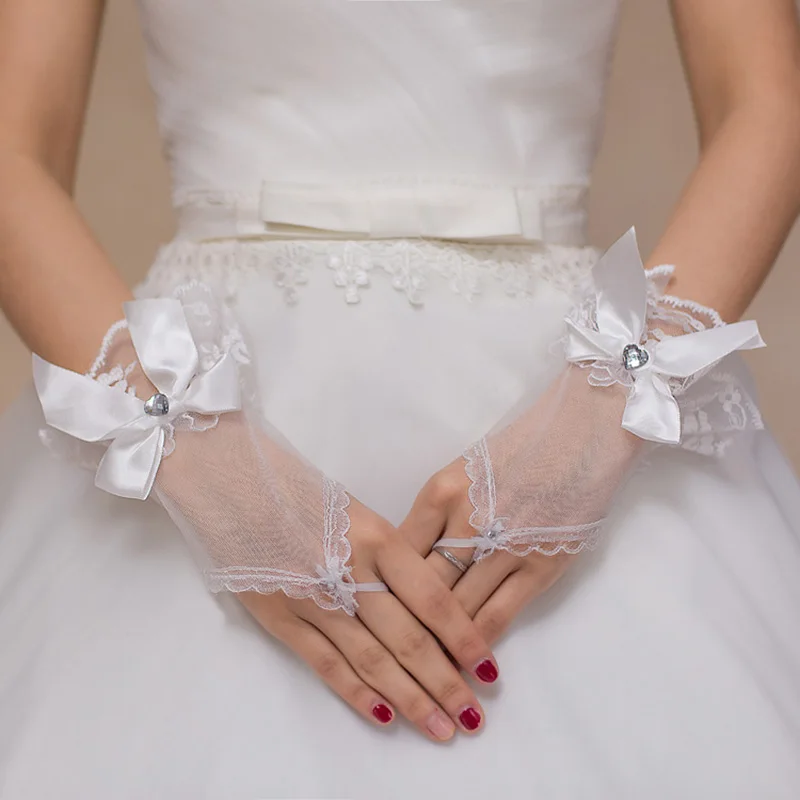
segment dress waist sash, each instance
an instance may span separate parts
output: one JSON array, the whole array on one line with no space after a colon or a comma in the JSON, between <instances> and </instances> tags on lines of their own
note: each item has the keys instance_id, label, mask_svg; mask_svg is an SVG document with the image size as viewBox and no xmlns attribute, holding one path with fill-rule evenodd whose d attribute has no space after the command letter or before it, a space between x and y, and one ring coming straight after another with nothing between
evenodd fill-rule
<instances>
[{"instance_id":1,"label":"dress waist sash","mask_svg":"<svg viewBox=\"0 0 800 800\"><path fill-rule=\"evenodd\" d=\"M464 181L404 180L325 183L263 181L259 195L209 191L185 191L176 200L179 216L179 238L197 240L238 237L356 239L424 238L469 241L537 241L553 244L583 246L586 242L588 186L582 185L504 185Z\"/></svg>"}]
</instances>

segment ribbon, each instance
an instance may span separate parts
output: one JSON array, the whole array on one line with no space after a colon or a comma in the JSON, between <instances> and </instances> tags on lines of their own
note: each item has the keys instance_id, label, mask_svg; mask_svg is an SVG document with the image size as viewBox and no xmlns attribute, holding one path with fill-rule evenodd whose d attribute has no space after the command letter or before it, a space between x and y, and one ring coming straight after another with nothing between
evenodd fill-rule
<instances>
[{"instance_id":1,"label":"ribbon","mask_svg":"<svg viewBox=\"0 0 800 800\"><path fill-rule=\"evenodd\" d=\"M575 363L588 362L610 366L613 374L624 368L631 377L631 386L621 426L641 438L668 444L680 443L681 427L680 410L669 384L671 378L686 379L712 366L734 351L755 349L765 346L755 321L745 321L642 344L647 332L647 280L634 231L633 227L605 252L593 269L593 279L596 291L596 330L567 317L566 360ZM625 361L626 348L633 348L634 361Z\"/></svg>"},{"instance_id":2,"label":"ribbon","mask_svg":"<svg viewBox=\"0 0 800 800\"><path fill-rule=\"evenodd\" d=\"M582 245L585 239L587 187L580 185L543 186L488 185L411 179L403 182L398 181L319 184L266 181L262 184L258 214L263 226L289 225L303 229L357 234L375 238L428 238L465 240L509 237L563 244Z\"/></svg>"},{"instance_id":3,"label":"ribbon","mask_svg":"<svg viewBox=\"0 0 800 800\"><path fill-rule=\"evenodd\" d=\"M97 470L95 482L99 488L122 497L147 499L162 459L166 433L178 416L188 413L215 415L241 409L241 404L237 365L230 353L225 353L208 371L199 371L199 356L180 301L166 298L129 301L124 307L130 335L142 369L158 392L166 396L170 409L163 416L152 416L145 412L145 401L87 377L48 362L33 354L34 381L47 424L85 442L110 442Z\"/></svg>"}]
</instances>

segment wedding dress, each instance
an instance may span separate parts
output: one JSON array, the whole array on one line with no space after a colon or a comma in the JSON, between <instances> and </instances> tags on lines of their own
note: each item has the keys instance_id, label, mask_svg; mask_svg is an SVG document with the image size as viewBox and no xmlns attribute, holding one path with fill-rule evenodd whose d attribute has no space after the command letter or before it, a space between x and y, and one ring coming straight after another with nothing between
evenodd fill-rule
<instances>
[{"instance_id":1,"label":"wedding dress","mask_svg":"<svg viewBox=\"0 0 800 800\"><path fill-rule=\"evenodd\" d=\"M184 540L159 505L111 496L94 488L92 475L49 451L37 396L27 390L0 423L0 797L21 798L545 798L552 799L797 798L800 791L800 487L770 434L763 430L742 365L727 359L710 400L731 436L708 424L708 407L693 416L686 447L659 447L621 489L596 550L586 553L555 588L533 603L495 650L502 672L499 686L482 694L488 721L482 734L437 747L403 724L379 731L356 716L302 664L263 633L231 596L209 595ZM391 522L400 523L426 479L494 426L521 400L543 392L556 373L551 350L599 253L586 243L586 194L600 132L605 79L615 31L618 0L445 0L430 2L139 0L152 78L180 223L137 292L142 298L171 296L182 285L206 284L241 320L261 386L263 412L309 461Z\"/></svg>"}]
</instances>

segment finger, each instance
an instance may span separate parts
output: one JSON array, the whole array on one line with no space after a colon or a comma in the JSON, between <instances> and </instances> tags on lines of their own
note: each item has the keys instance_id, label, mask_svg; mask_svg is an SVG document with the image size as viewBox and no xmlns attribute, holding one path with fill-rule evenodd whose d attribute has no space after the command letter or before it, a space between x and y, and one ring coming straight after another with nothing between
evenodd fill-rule
<instances>
[{"instance_id":1,"label":"finger","mask_svg":"<svg viewBox=\"0 0 800 800\"><path fill-rule=\"evenodd\" d=\"M471 567L473 559L474 547L466 541L464 547L457 547L451 544L441 548L435 546L426 559L447 586L451 588L464 576ZM463 512L459 506L453 512L446 524L442 538L467 540L473 537L476 532L468 522L468 512ZM459 563L464 569L459 568Z\"/></svg>"},{"instance_id":2,"label":"finger","mask_svg":"<svg viewBox=\"0 0 800 800\"><path fill-rule=\"evenodd\" d=\"M365 718L382 727L391 723L395 715L392 704L360 677L356 673L344 656L332 643L329 639L313 626L298 617L291 617L289 621L279 625L271 625L273 635L285 644L309 665L326 684L347 703Z\"/></svg>"},{"instance_id":3,"label":"finger","mask_svg":"<svg viewBox=\"0 0 800 800\"><path fill-rule=\"evenodd\" d=\"M361 679L390 700L399 713L415 725L426 735L436 741L447 741L455 734L455 726L452 720L398 662L394 656L365 626L361 620L341 614L327 612L315 606L309 609L309 621L317 627L337 646Z\"/></svg>"},{"instance_id":4,"label":"finger","mask_svg":"<svg viewBox=\"0 0 800 800\"><path fill-rule=\"evenodd\" d=\"M446 523L448 515L448 504L443 492L438 489L438 485L432 479L423 488L417 496L407 516L397 529L419 554L425 556L430 553L432 545L441 535Z\"/></svg>"},{"instance_id":5,"label":"finger","mask_svg":"<svg viewBox=\"0 0 800 800\"><path fill-rule=\"evenodd\" d=\"M478 610L507 577L520 568L521 564L520 559L503 551L498 551L473 564L469 569L458 581L453 589L453 596L461 605L470 617L474 617Z\"/></svg>"},{"instance_id":6,"label":"finger","mask_svg":"<svg viewBox=\"0 0 800 800\"><path fill-rule=\"evenodd\" d=\"M503 635L513 620L527 604L537 593L536 583L529 574L518 570L506 578L478 610L474 620L478 629L488 642L494 643Z\"/></svg>"},{"instance_id":7,"label":"finger","mask_svg":"<svg viewBox=\"0 0 800 800\"><path fill-rule=\"evenodd\" d=\"M365 596L360 603L358 615L367 627L386 647L394 657L445 711L462 730L468 733L476 732L481 726L485 715L473 692L432 635L395 596L388 594ZM481 672L484 676L488 667L484 667ZM450 593L442 586L444 592Z\"/></svg>"},{"instance_id":8,"label":"finger","mask_svg":"<svg viewBox=\"0 0 800 800\"><path fill-rule=\"evenodd\" d=\"M377 566L384 579L402 603L420 622L437 636L447 650L463 668L481 680L488 674L493 674L493 681L497 676L497 666L489 647L478 633L469 616L431 566L423 559L401 538L397 538L382 548L377 555Z\"/></svg>"},{"instance_id":9,"label":"finger","mask_svg":"<svg viewBox=\"0 0 800 800\"><path fill-rule=\"evenodd\" d=\"M436 548L426 557L427 561L447 586L451 588L470 570L472 549L448 547L446 548ZM450 538L451 534L444 534Z\"/></svg>"}]
</instances>

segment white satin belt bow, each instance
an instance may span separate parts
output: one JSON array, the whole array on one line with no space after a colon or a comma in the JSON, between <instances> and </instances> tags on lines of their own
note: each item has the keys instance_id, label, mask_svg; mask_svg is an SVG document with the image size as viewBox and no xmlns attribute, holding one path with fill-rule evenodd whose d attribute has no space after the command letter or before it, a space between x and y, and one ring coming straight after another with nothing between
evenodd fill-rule
<instances>
[{"instance_id":1,"label":"white satin belt bow","mask_svg":"<svg viewBox=\"0 0 800 800\"><path fill-rule=\"evenodd\" d=\"M647 281L633 227L606 252L593 268L593 280L596 291L596 330L584 326L568 318L567 360L571 362L594 362L611 365L614 371L624 367L626 348L631 348L628 366L632 382L623 417L622 427L642 438L662 443L678 444L681 436L680 410L669 386L670 378L687 378L713 365L734 351L765 347L755 321L745 321L656 341L651 340L641 345L646 332L648 297Z\"/></svg>"},{"instance_id":2,"label":"white satin belt bow","mask_svg":"<svg viewBox=\"0 0 800 800\"><path fill-rule=\"evenodd\" d=\"M180 302L173 298L130 301L124 306L129 332L143 371L159 392L168 397L169 411L160 417L145 413L145 401L80 374L64 369L33 355L34 380L47 424L85 442L111 442L98 467L95 483L99 488L122 497L145 499L149 494L161 462L167 427L179 416L187 412L215 415L240 409L241 403L237 364L228 352L207 371L200 371L198 353Z\"/></svg>"},{"instance_id":3,"label":"white satin belt bow","mask_svg":"<svg viewBox=\"0 0 800 800\"><path fill-rule=\"evenodd\" d=\"M539 186L488 185L430 180L387 181L381 182L310 184L266 180L262 185L259 213L261 220L269 229L270 224L289 225L342 233L350 232L377 238L418 237L467 240L500 237L512 237L561 244L582 245L585 239L586 205L587 188L581 185Z\"/></svg>"}]
</instances>

